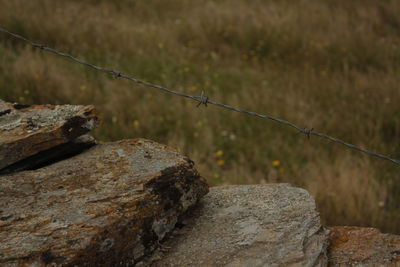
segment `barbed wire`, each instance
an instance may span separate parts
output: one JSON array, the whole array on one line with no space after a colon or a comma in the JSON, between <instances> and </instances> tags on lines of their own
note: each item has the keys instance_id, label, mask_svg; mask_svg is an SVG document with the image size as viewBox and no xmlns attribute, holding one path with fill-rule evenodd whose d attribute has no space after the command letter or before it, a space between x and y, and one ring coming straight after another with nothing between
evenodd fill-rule
<instances>
[{"instance_id":1,"label":"barbed wire","mask_svg":"<svg viewBox=\"0 0 400 267\"><path fill-rule=\"evenodd\" d=\"M330 136L326 134L317 132L312 128L310 129L301 127L288 121L277 118L264 114L262 114L238 108L225 104L210 100L203 90L200 96L193 96L177 91L171 90L165 87L141 80L127 75L121 72L106 68L101 67L84 61L66 53L54 49L32 41L15 33L9 31L1 27L0 28L0 32L2 32L10 35L29 44L34 47L69 59L73 61L99 71L107 73L119 78L123 78L143 86L151 87L162 91L182 97L191 99L198 102L197 108L201 105L207 106L209 104L233 111L277 122L295 129L305 134L309 139L311 135L327 139L333 142L338 143L351 149L379 158L389 161L396 164L400 164L400 160L394 159L387 156L364 149Z\"/></svg>"}]
</instances>

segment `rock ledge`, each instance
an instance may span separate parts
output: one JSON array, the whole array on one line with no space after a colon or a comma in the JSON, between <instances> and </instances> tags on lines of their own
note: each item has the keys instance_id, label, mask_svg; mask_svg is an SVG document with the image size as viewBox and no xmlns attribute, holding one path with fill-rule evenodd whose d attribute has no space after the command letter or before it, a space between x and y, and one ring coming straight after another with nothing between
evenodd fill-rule
<instances>
[{"instance_id":1,"label":"rock ledge","mask_svg":"<svg viewBox=\"0 0 400 267\"><path fill-rule=\"evenodd\" d=\"M193 167L193 162L179 154L175 149L144 139L137 139L97 145L74 157L34 171L26 171L0 177L0 200L2 204L0 212L0 266L121 266L132 265L155 248L166 233L173 229L180 214L193 205L208 192L208 185Z\"/></svg>"},{"instance_id":2,"label":"rock ledge","mask_svg":"<svg viewBox=\"0 0 400 267\"><path fill-rule=\"evenodd\" d=\"M144 261L141 265L164 266L295 266L326 266L327 262L326 249L328 242L328 231L321 226L319 216L315 209L315 202L306 190L293 187L287 184L271 184L267 185L227 186L211 188L209 193L190 214L186 216L181 227L173 232L171 238L163 245L166 250L160 250L151 258Z\"/></svg>"},{"instance_id":3,"label":"rock ledge","mask_svg":"<svg viewBox=\"0 0 400 267\"><path fill-rule=\"evenodd\" d=\"M6 103L0 99L0 170L7 166L29 157L37 153L68 142L88 132L97 126L98 120L95 114L95 110L94 106L87 106L65 105L60 106L46 105L25 105Z\"/></svg>"}]
</instances>

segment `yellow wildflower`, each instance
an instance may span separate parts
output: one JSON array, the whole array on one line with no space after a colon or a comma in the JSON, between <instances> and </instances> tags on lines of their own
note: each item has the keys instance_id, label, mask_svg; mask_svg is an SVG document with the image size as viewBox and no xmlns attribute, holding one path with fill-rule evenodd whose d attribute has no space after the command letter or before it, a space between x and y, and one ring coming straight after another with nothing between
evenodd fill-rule
<instances>
[{"instance_id":1,"label":"yellow wildflower","mask_svg":"<svg viewBox=\"0 0 400 267\"><path fill-rule=\"evenodd\" d=\"M215 163L219 166L223 166L225 163L225 161L221 159L222 160L219 160Z\"/></svg>"},{"instance_id":2,"label":"yellow wildflower","mask_svg":"<svg viewBox=\"0 0 400 267\"><path fill-rule=\"evenodd\" d=\"M279 160L275 160L273 161L272 162L272 166L277 167L281 165L281 162Z\"/></svg>"},{"instance_id":3,"label":"yellow wildflower","mask_svg":"<svg viewBox=\"0 0 400 267\"><path fill-rule=\"evenodd\" d=\"M215 156L218 157L220 157L225 153L221 150L217 150L219 151L215 152Z\"/></svg>"},{"instance_id":4,"label":"yellow wildflower","mask_svg":"<svg viewBox=\"0 0 400 267\"><path fill-rule=\"evenodd\" d=\"M138 128L140 124L141 123L137 120L134 120L133 122L133 126L136 128Z\"/></svg>"}]
</instances>

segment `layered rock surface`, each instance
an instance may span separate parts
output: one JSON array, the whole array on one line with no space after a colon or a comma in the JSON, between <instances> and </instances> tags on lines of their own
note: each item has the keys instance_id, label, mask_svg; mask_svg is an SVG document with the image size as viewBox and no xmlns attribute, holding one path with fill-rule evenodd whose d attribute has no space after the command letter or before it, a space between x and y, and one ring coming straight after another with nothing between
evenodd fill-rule
<instances>
[{"instance_id":1,"label":"layered rock surface","mask_svg":"<svg viewBox=\"0 0 400 267\"><path fill-rule=\"evenodd\" d=\"M304 266L326 266L327 262L326 249L328 242L328 231L321 226L319 216L315 208L315 202L306 190L293 187L287 184L270 184L272 185L227 186L211 188L209 193L190 214L185 217L179 229L175 230L171 238L163 244L163 249L158 250L150 259L143 261L141 265L164 266Z\"/></svg>"},{"instance_id":2,"label":"layered rock surface","mask_svg":"<svg viewBox=\"0 0 400 267\"><path fill-rule=\"evenodd\" d=\"M39 152L33 155L16 162L0 170L0 175L8 174L19 171L28 170L34 170L51 164L56 162L76 155L93 146L97 143L93 137L89 135L80 136L73 140Z\"/></svg>"},{"instance_id":3,"label":"layered rock surface","mask_svg":"<svg viewBox=\"0 0 400 267\"><path fill-rule=\"evenodd\" d=\"M8 103L0 100L0 170L16 162L29 157L40 152L69 142L93 129L97 124L97 118L95 114L95 110L93 106L62 105L61 106L45 105L34 105L30 106L17 104Z\"/></svg>"},{"instance_id":4,"label":"layered rock surface","mask_svg":"<svg viewBox=\"0 0 400 267\"><path fill-rule=\"evenodd\" d=\"M84 134L94 128L98 121L93 106L30 106L7 103L0 100L0 266L217 266L326 266L329 260L329 266L400 266L400 236L384 234L373 228L343 227L330 227L331 235L321 225L314 201L307 191L284 184L215 187L202 201L187 214L184 213L208 192L208 185L193 167L194 163L171 148L146 139L127 140L97 145L93 138ZM327 258L327 246L330 241L329 252Z\"/></svg>"},{"instance_id":5,"label":"layered rock surface","mask_svg":"<svg viewBox=\"0 0 400 267\"><path fill-rule=\"evenodd\" d=\"M209 191L207 184L193 167L193 162L182 156L175 149L147 140L139 139L121 141L113 143L97 145L78 155L34 171L26 171L0 176L0 266L122 266L131 265L153 250L168 231L173 229L179 215Z\"/></svg>"},{"instance_id":6,"label":"layered rock surface","mask_svg":"<svg viewBox=\"0 0 400 267\"><path fill-rule=\"evenodd\" d=\"M329 266L362 266L366 267L381 266L400 266L400 236L391 234L386 234L380 233L378 229L371 228L340 226L329 228L331 232L330 236L329 255Z\"/></svg>"}]
</instances>

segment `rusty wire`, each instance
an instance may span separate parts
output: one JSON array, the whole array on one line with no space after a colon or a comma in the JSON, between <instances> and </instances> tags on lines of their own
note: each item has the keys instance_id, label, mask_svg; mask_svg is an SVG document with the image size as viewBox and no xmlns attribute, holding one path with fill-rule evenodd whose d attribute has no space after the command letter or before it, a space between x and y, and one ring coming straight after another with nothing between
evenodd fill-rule
<instances>
[{"instance_id":1,"label":"rusty wire","mask_svg":"<svg viewBox=\"0 0 400 267\"><path fill-rule=\"evenodd\" d=\"M395 163L400 165L400 160L394 159L387 156L364 149L330 136L326 134L317 132L312 128L310 129L301 127L288 121L277 118L264 114L262 114L238 108L225 104L210 100L208 96L205 95L203 90L200 96L193 96L177 91L171 90L167 88L132 77L129 76L121 72L91 64L66 53L54 49L34 42L17 34L0 27L0 32L8 34L31 45L36 48L67 58L73 61L86 66L112 75L118 78L123 78L144 86L150 87L172 94L197 101L198 103L197 108L201 105L207 106L209 104L233 111L277 122L295 129L304 134L309 138L312 135L327 139L333 142L338 143L351 149L379 158Z\"/></svg>"}]
</instances>

